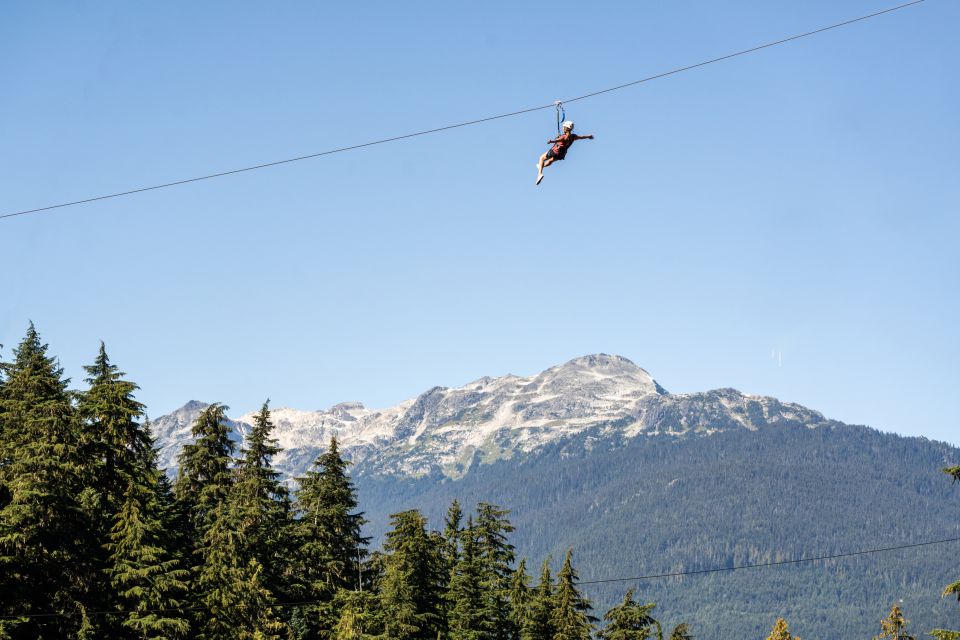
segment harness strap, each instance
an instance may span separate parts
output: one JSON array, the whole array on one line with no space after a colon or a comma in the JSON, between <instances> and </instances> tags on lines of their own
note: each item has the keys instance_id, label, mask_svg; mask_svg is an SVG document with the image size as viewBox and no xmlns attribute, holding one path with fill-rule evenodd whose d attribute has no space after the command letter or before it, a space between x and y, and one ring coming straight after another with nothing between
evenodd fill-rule
<instances>
[{"instance_id":1,"label":"harness strap","mask_svg":"<svg viewBox=\"0 0 960 640\"><path fill-rule=\"evenodd\" d=\"M557 117L557 130L558 136L562 134L561 124L565 119L565 111L563 105L561 101L557 100L555 102Z\"/></svg>"}]
</instances>

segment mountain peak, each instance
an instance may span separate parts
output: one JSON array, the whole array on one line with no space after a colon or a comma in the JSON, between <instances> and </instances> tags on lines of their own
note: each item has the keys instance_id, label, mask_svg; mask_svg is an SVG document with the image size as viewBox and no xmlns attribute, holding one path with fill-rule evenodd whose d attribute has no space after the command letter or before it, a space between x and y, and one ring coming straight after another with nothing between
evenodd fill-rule
<instances>
[{"instance_id":1,"label":"mountain peak","mask_svg":"<svg viewBox=\"0 0 960 640\"><path fill-rule=\"evenodd\" d=\"M201 411L207 408L210 404L197 400L190 400L173 413L189 413Z\"/></svg>"},{"instance_id":2,"label":"mountain peak","mask_svg":"<svg viewBox=\"0 0 960 640\"><path fill-rule=\"evenodd\" d=\"M356 402L342 403L325 410L310 411L274 409L275 436L283 450L273 461L287 478L303 474L334 435L346 457L358 466L358 473L417 475L438 471L454 478L464 475L476 461L484 464L534 450L586 432L593 437L632 438L644 435L678 437L744 429L752 431L788 425L818 426L829 423L821 414L774 398L746 396L730 388L700 393L669 394L643 369L624 356L600 353L581 356L531 376L484 377L459 387L434 387L393 407L371 410ZM179 447L192 438L191 425L207 404L193 400L170 415L161 417L153 424L161 452L161 465L173 467ZM238 439L248 432L254 417L251 413L229 422Z\"/></svg>"},{"instance_id":3,"label":"mountain peak","mask_svg":"<svg viewBox=\"0 0 960 640\"><path fill-rule=\"evenodd\" d=\"M667 391L655 381L649 373L624 356L600 353L581 356L546 370L534 379L553 379L561 384L557 390L570 391L578 385L588 385L592 381L597 382L606 381L615 383L617 388L623 390L633 386L633 395L643 395L648 394L667 395Z\"/></svg>"},{"instance_id":4,"label":"mountain peak","mask_svg":"<svg viewBox=\"0 0 960 640\"><path fill-rule=\"evenodd\" d=\"M562 368L573 367L594 368L609 368L611 367L640 369L637 365L627 358L620 355L601 353L589 354L574 358L559 366Z\"/></svg>"}]
</instances>

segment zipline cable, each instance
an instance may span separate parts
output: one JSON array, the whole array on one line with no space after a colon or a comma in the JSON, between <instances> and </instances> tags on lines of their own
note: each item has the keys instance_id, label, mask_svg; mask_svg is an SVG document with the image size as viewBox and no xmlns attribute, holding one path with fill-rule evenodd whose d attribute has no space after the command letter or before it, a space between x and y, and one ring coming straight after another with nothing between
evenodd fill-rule
<instances>
[{"instance_id":1,"label":"zipline cable","mask_svg":"<svg viewBox=\"0 0 960 640\"><path fill-rule=\"evenodd\" d=\"M960 537L908 544L891 547L879 548L842 553L786 560L740 565L729 567L719 567L696 570L644 575L640 576L579 581L578 585L598 584L618 582L637 581L725 572L747 569L764 568L846 558L921 547L960 541Z\"/></svg>"},{"instance_id":2,"label":"zipline cable","mask_svg":"<svg viewBox=\"0 0 960 640\"><path fill-rule=\"evenodd\" d=\"M511 112L367 142L285 159L134 189L31 209L1 214L0 219L4 219L115 198L192 183L340 153L479 124L556 107L557 103L569 103L594 97L723 61L863 21L925 2L927 0L912 0L905 3L872 13L728 54L633 81L564 100Z\"/></svg>"},{"instance_id":3,"label":"zipline cable","mask_svg":"<svg viewBox=\"0 0 960 640\"><path fill-rule=\"evenodd\" d=\"M943 544L960 541L960 537L950 538L849 552L788 560L695 570L643 575L639 576L578 581L577 585L587 585L631 581L637 581L735 571L742 569L769 568L780 566L853 557ZM120 615L132 613L173 613L203 610L205 607L189 607L150 609L86 611L84 615ZM80 616L81 612L71 613L52 612L18 615L1 615L0 620ZM306 601L280 602L272 604L272 608L303 606L325 602L318 600L308 600Z\"/></svg>"}]
</instances>

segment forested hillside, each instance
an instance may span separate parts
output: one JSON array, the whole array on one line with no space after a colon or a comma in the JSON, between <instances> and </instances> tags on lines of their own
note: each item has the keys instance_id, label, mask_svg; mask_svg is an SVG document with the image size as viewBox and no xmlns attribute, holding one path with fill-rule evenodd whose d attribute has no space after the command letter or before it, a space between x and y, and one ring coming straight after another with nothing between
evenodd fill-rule
<instances>
[{"instance_id":1,"label":"forested hillside","mask_svg":"<svg viewBox=\"0 0 960 640\"><path fill-rule=\"evenodd\" d=\"M587 584L594 579L718 567L957 536L960 508L941 469L958 452L937 443L887 436L862 428L778 429L732 432L692 438L597 439L587 431L555 442L529 457L476 466L458 481L439 474L415 479L367 474L354 480L334 438L292 487L283 482L271 462L280 452L268 403L256 414L241 446L236 447L223 404L206 405L195 418L173 482L157 464L157 454L134 384L111 362L102 344L76 391L32 326L0 372L0 639L106 638L303 639L312 638L418 640L534 640L742 638L790 638L783 615L804 638L867 638L880 629L879 621L900 597L914 630L957 621L954 603L940 603L937 592L958 575L955 546L946 545L790 568L764 569L662 582ZM906 624L896 608L884 623L898 635Z\"/></svg>"},{"instance_id":2,"label":"forested hillside","mask_svg":"<svg viewBox=\"0 0 960 640\"><path fill-rule=\"evenodd\" d=\"M452 497L468 503L482 498L511 507L518 553L535 558L560 555L570 546L576 548L584 580L732 566L830 554L960 536L960 496L940 472L948 461L960 458L955 448L918 438L903 438L862 427L839 426L830 428L783 427L775 430L735 431L690 439L571 439L523 459L476 466L460 480L362 475L358 481L372 536L381 535L392 504L414 505L436 522ZM805 565L630 583L642 599L658 602L667 619L688 619L702 638L759 637L771 614L786 616L801 638L864 638L875 622L878 608L902 599L912 621L926 630L955 621L956 603L938 598L942 590L958 573L959 543ZM608 606L622 595L622 584L583 587L600 606Z\"/></svg>"}]
</instances>

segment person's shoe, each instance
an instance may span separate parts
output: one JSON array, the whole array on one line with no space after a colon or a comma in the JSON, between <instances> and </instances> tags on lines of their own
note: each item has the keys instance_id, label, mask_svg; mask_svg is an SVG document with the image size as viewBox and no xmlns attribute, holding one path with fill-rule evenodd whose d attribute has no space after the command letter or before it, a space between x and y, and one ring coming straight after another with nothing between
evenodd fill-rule
<instances>
[{"instance_id":1,"label":"person's shoe","mask_svg":"<svg viewBox=\"0 0 960 640\"><path fill-rule=\"evenodd\" d=\"M536 180L536 185L539 185L542 180L544 176L543 174L539 174Z\"/></svg>"}]
</instances>

